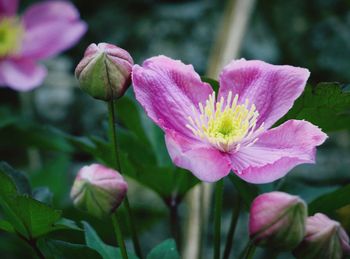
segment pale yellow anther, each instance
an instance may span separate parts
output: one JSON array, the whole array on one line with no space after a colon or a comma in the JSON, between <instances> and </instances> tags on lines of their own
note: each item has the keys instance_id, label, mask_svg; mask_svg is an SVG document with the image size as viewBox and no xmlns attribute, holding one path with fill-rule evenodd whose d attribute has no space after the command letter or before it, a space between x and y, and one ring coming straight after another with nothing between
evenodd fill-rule
<instances>
[{"instance_id":1,"label":"pale yellow anther","mask_svg":"<svg viewBox=\"0 0 350 259\"><path fill-rule=\"evenodd\" d=\"M249 105L249 101L247 98L243 104L238 104L238 95L233 96L232 92L229 92L225 101L223 97L216 103L215 93L211 94L206 102L204 108L202 103L198 103L199 110L192 106L192 115L188 117L189 124L186 125L192 132L196 136L208 142L219 149L226 152L231 151L238 151L243 146L249 146L254 144L257 140L256 135L263 130L263 124L256 130L256 125L259 114L254 104Z\"/></svg>"},{"instance_id":2,"label":"pale yellow anther","mask_svg":"<svg viewBox=\"0 0 350 259\"><path fill-rule=\"evenodd\" d=\"M3 17L1 18L0 19L0 58L3 57L10 55L16 54L19 50L21 45L23 33L24 31L23 27L19 20L15 17Z\"/></svg>"}]
</instances>

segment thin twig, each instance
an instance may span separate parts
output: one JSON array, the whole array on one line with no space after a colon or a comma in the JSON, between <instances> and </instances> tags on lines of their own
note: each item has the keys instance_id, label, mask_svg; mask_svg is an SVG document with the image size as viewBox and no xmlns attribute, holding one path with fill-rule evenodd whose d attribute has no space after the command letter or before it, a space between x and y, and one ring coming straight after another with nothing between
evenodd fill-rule
<instances>
[{"instance_id":1,"label":"thin twig","mask_svg":"<svg viewBox=\"0 0 350 259\"><path fill-rule=\"evenodd\" d=\"M128 257L123 236L121 229L119 225L119 221L117 213L117 210L112 216L112 221L114 229L116 235L116 239L119 247L121 251L122 257L124 259L128 259Z\"/></svg>"},{"instance_id":2,"label":"thin twig","mask_svg":"<svg viewBox=\"0 0 350 259\"><path fill-rule=\"evenodd\" d=\"M215 198L214 219L214 259L220 259L221 237L221 214L222 210L223 190L224 184L223 179L220 179L215 185Z\"/></svg>"},{"instance_id":3,"label":"thin twig","mask_svg":"<svg viewBox=\"0 0 350 259\"><path fill-rule=\"evenodd\" d=\"M241 200L238 194L236 194L235 204L234 205L232 211L232 215L229 230L227 236L225 248L224 252L223 259L228 259L232 248L233 246L233 240L236 227L239 216L241 204Z\"/></svg>"},{"instance_id":4,"label":"thin twig","mask_svg":"<svg viewBox=\"0 0 350 259\"><path fill-rule=\"evenodd\" d=\"M115 158L115 166L121 175L122 174L122 170L121 166L119 153L118 148L118 144L115 124L116 124L115 118L116 114L114 103L114 101L113 100L108 102L109 125L109 133L113 148L112 149L113 155ZM134 248L137 256L142 259L143 258L139 241L131 210L129 202L128 197L126 196L123 203L125 207L127 214L128 225L129 225L131 233Z\"/></svg>"}]
</instances>

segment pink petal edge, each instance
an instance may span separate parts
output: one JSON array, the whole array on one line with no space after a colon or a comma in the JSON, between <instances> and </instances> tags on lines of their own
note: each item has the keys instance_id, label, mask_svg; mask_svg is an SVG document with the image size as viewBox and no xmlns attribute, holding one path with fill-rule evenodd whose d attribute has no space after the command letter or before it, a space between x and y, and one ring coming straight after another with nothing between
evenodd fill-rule
<instances>
[{"instance_id":1,"label":"pink petal edge","mask_svg":"<svg viewBox=\"0 0 350 259\"><path fill-rule=\"evenodd\" d=\"M258 141L252 146L243 148L230 156L231 159L232 169L239 177L248 182L255 183L266 183L274 181L286 175L291 169L300 164L309 163L315 163L315 159L316 147L322 144L326 140L327 135L314 125L306 121L290 120L278 127L265 132L260 135Z\"/></svg>"},{"instance_id":2,"label":"pink petal edge","mask_svg":"<svg viewBox=\"0 0 350 259\"><path fill-rule=\"evenodd\" d=\"M12 16L16 15L16 14L18 7L18 0L0 0L0 17L3 16Z\"/></svg>"},{"instance_id":3,"label":"pink petal edge","mask_svg":"<svg viewBox=\"0 0 350 259\"><path fill-rule=\"evenodd\" d=\"M157 56L144 61L143 66L135 65L133 68L132 75L133 87L136 98L143 107L149 117L159 126L164 130L171 129L189 137L193 137L192 133L186 126L188 123L188 116L192 113L191 108L193 105L197 110L199 101L204 103L213 90L210 85L201 81L200 76L196 73L191 65L185 65L180 61L169 58L165 56Z\"/></svg>"},{"instance_id":4,"label":"pink petal edge","mask_svg":"<svg viewBox=\"0 0 350 259\"><path fill-rule=\"evenodd\" d=\"M1 81L0 79L2 85L7 86L15 90L20 91L28 91L40 85L43 81L45 77L47 72L45 67L41 65L37 64L33 61L29 60L4 60L0 62L0 75Z\"/></svg>"},{"instance_id":5,"label":"pink petal edge","mask_svg":"<svg viewBox=\"0 0 350 259\"><path fill-rule=\"evenodd\" d=\"M175 165L190 171L199 179L206 182L216 182L230 173L230 164L229 160L225 154L207 145L196 140L190 139L173 131L167 131L165 137L166 145L170 156Z\"/></svg>"},{"instance_id":6,"label":"pink petal edge","mask_svg":"<svg viewBox=\"0 0 350 259\"><path fill-rule=\"evenodd\" d=\"M241 59L239 60L234 60L223 69L219 77L220 84L219 97L226 97L231 90L234 95L239 94L239 103L244 103L247 98L250 104L255 104L259 115L257 123L257 127L264 123L264 128L268 129L292 107L295 100L300 96L303 91L310 73L307 69L303 68L284 65L273 65L262 61Z\"/></svg>"},{"instance_id":7,"label":"pink petal edge","mask_svg":"<svg viewBox=\"0 0 350 259\"><path fill-rule=\"evenodd\" d=\"M22 20L25 27L25 33L22 46L21 56L38 60L51 57L71 47L76 44L86 31L87 27L86 23L80 20L78 11L71 3L64 1L48 1L46 2L38 3L31 6L23 15Z\"/></svg>"}]
</instances>

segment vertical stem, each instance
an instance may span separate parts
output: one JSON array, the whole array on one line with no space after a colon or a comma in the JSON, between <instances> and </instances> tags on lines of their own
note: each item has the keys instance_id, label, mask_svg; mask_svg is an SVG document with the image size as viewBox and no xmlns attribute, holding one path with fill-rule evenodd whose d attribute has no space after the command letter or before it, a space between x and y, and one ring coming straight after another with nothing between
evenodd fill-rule
<instances>
[{"instance_id":1,"label":"vertical stem","mask_svg":"<svg viewBox=\"0 0 350 259\"><path fill-rule=\"evenodd\" d=\"M23 240L30 246L31 246L33 250L34 250L36 254L40 259L44 259L46 258L42 252L40 250L37 245L37 241L34 239L29 239L29 240L23 236L19 234L18 236Z\"/></svg>"},{"instance_id":2,"label":"vertical stem","mask_svg":"<svg viewBox=\"0 0 350 259\"><path fill-rule=\"evenodd\" d=\"M180 240L181 232L179 221L178 210L178 204L175 202L170 202L169 206L170 218L170 227L172 235L177 245L178 249L180 249L181 244Z\"/></svg>"},{"instance_id":3,"label":"vertical stem","mask_svg":"<svg viewBox=\"0 0 350 259\"><path fill-rule=\"evenodd\" d=\"M122 170L121 166L119 153L118 148L117 136L116 132L115 121L115 113L114 101L112 100L108 102L109 125L109 136L112 143L113 148L112 149L113 155L115 158L115 168L120 172L118 173L122 174ZM136 230L129 202L128 197L126 196L123 203L125 207L127 214L127 218L129 227L130 227L133 244L135 251L136 255L140 258L142 259L143 258Z\"/></svg>"},{"instance_id":4,"label":"vertical stem","mask_svg":"<svg viewBox=\"0 0 350 259\"><path fill-rule=\"evenodd\" d=\"M128 259L128 257L124 241L122 232L118 222L119 222L117 214L117 212L115 212L112 216L112 221L114 229L116 236L117 242L120 248L122 256L123 259Z\"/></svg>"},{"instance_id":5,"label":"vertical stem","mask_svg":"<svg viewBox=\"0 0 350 259\"><path fill-rule=\"evenodd\" d=\"M221 235L221 218L222 204L223 188L224 184L223 179L220 179L215 185L215 198L214 219L214 259L220 259L220 255Z\"/></svg>"},{"instance_id":6,"label":"vertical stem","mask_svg":"<svg viewBox=\"0 0 350 259\"><path fill-rule=\"evenodd\" d=\"M245 248L240 257L242 259L252 259L255 253L256 246L255 248L255 246L251 240L249 240Z\"/></svg>"},{"instance_id":7,"label":"vertical stem","mask_svg":"<svg viewBox=\"0 0 350 259\"><path fill-rule=\"evenodd\" d=\"M233 245L233 239L236 227L240 212L241 201L239 196L237 193L236 196L235 203L232 210L232 215L229 229L226 242L223 258L224 259L228 259Z\"/></svg>"}]
</instances>

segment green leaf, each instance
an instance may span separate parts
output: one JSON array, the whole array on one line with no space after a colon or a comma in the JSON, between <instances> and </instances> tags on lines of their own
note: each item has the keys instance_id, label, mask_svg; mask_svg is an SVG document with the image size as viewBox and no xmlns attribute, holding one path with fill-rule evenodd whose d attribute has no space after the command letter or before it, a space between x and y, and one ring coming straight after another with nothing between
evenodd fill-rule
<instances>
[{"instance_id":1,"label":"green leaf","mask_svg":"<svg viewBox=\"0 0 350 259\"><path fill-rule=\"evenodd\" d=\"M15 231L10 222L9 222L5 220L0 220L0 230L7 231L5 232L15 233Z\"/></svg>"},{"instance_id":2,"label":"green leaf","mask_svg":"<svg viewBox=\"0 0 350 259\"><path fill-rule=\"evenodd\" d=\"M55 230L70 230L83 231L83 229L77 225L78 224L74 221L66 218L62 218L55 222L54 227Z\"/></svg>"},{"instance_id":3,"label":"green leaf","mask_svg":"<svg viewBox=\"0 0 350 259\"><path fill-rule=\"evenodd\" d=\"M259 195L260 191L257 185L250 184L242 180L233 173L230 173L229 176L230 181L234 184L245 205L247 209L249 209L252 202L255 198Z\"/></svg>"},{"instance_id":4,"label":"green leaf","mask_svg":"<svg viewBox=\"0 0 350 259\"><path fill-rule=\"evenodd\" d=\"M2 170L1 165L0 168L0 198L5 199L9 196L13 196L17 195L17 187L13 181L12 177L7 174L5 170Z\"/></svg>"},{"instance_id":5,"label":"green leaf","mask_svg":"<svg viewBox=\"0 0 350 259\"><path fill-rule=\"evenodd\" d=\"M80 258L93 259L98 259L102 258L97 252L90 248L85 245L78 244L74 244L58 240L47 240L41 239L38 243L39 249L44 252L47 258L62 259Z\"/></svg>"},{"instance_id":6,"label":"green leaf","mask_svg":"<svg viewBox=\"0 0 350 259\"><path fill-rule=\"evenodd\" d=\"M306 120L318 126L327 132L345 129L350 129L350 94L340 83L321 83L314 87L308 85L302 95L297 100L292 108L277 124L280 124L290 119Z\"/></svg>"},{"instance_id":7,"label":"green leaf","mask_svg":"<svg viewBox=\"0 0 350 259\"><path fill-rule=\"evenodd\" d=\"M327 194L321 196L312 201L308 206L309 214L312 215L318 212L320 212L328 215L332 217L336 216L336 210L350 204L350 184L347 185Z\"/></svg>"},{"instance_id":8,"label":"green leaf","mask_svg":"<svg viewBox=\"0 0 350 259\"><path fill-rule=\"evenodd\" d=\"M68 172L71 164L71 157L64 153L58 153L50 156L47 160L46 158L40 169L35 170L30 172L32 186L38 187L43 186L47 186L52 193L55 195L51 197L53 206L62 207L60 206L64 206L68 198L69 200L69 193L71 186L71 182L69 178L64 172ZM46 193L47 197L42 197L39 199L46 199L47 202L50 198L50 194ZM41 195L45 195L45 193L41 193ZM51 205L51 202L47 203ZM41 191L45 192L44 190Z\"/></svg>"},{"instance_id":9,"label":"green leaf","mask_svg":"<svg viewBox=\"0 0 350 259\"><path fill-rule=\"evenodd\" d=\"M9 176L15 185L16 187L16 192L18 191L19 193L26 194L31 194L31 189L29 181L27 177L22 173L18 171L13 168L7 163L3 161L1 161L0 164L0 174L5 174Z\"/></svg>"},{"instance_id":10,"label":"green leaf","mask_svg":"<svg viewBox=\"0 0 350 259\"><path fill-rule=\"evenodd\" d=\"M119 115L118 117L123 125L127 128L132 130L135 134L139 140L140 140L145 144L149 145L150 143L144 130L138 108L134 101L129 98L126 95L125 97L118 100L118 102L116 102L115 101L117 114Z\"/></svg>"},{"instance_id":11,"label":"green leaf","mask_svg":"<svg viewBox=\"0 0 350 259\"><path fill-rule=\"evenodd\" d=\"M95 231L88 223L83 221L82 224L84 225L85 235L85 241L87 246L96 251L101 255L103 259L122 259L122 256L119 248L114 247L106 244L102 241ZM128 254L129 259L136 259L138 258L134 255L129 253Z\"/></svg>"},{"instance_id":12,"label":"green leaf","mask_svg":"<svg viewBox=\"0 0 350 259\"><path fill-rule=\"evenodd\" d=\"M122 156L122 166L126 175L136 180L143 185L148 187L157 193L161 198L167 202L172 199L178 202L182 200L182 199L188 191L200 181L195 177L189 171L171 166L169 167L159 167L150 165L140 164L135 161L129 162L125 156Z\"/></svg>"},{"instance_id":13,"label":"green leaf","mask_svg":"<svg viewBox=\"0 0 350 259\"><path fill-rule=\"evenodd\" d=\"M153 248L151 252L148 254L147 259L178 259L181 257L180 256L177 250L175 241L173 239L169 239L162 242L162 243Z\"/></svg>"},{"instance_id":14,"label":"green leaf","mask_svg":"<svg viewBox=\"0 0 350 259\"><path fill-rule=\"evenodd\" d=\"M54 223L60 219L61 215L61 211L55 210L48 206L27 196L16 196L7 199L5 204L4 209L7 219L17 231L27 238L36 238L55 230Z\"/></svg>"}]
</instances>

